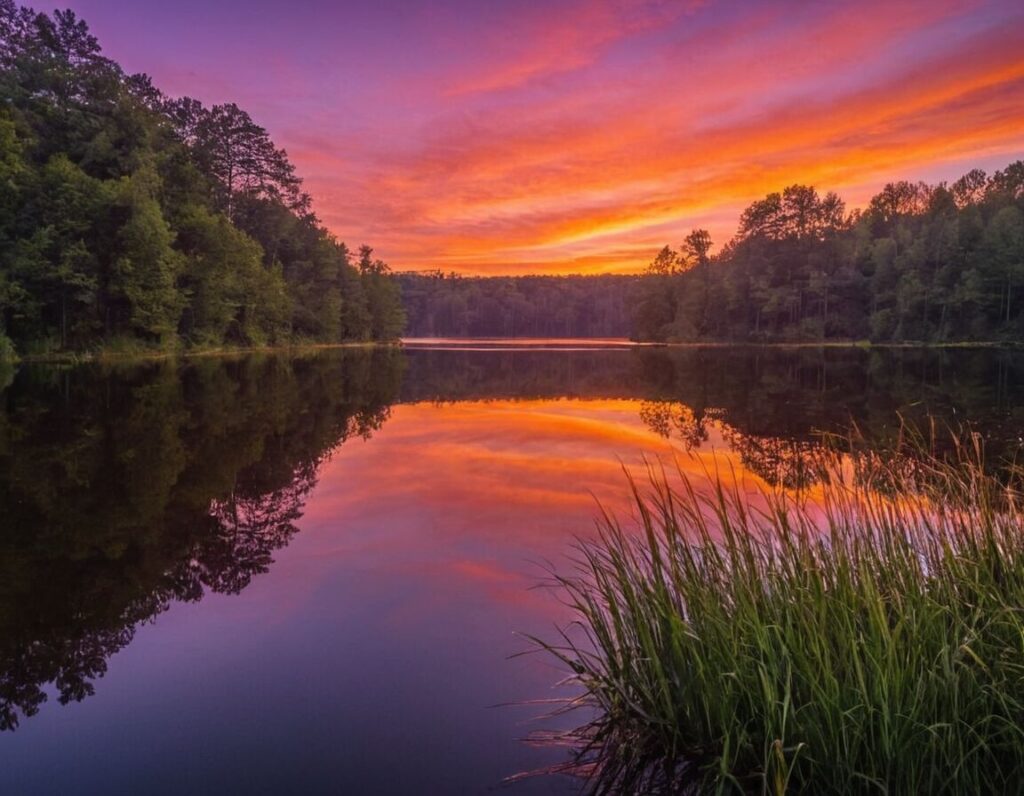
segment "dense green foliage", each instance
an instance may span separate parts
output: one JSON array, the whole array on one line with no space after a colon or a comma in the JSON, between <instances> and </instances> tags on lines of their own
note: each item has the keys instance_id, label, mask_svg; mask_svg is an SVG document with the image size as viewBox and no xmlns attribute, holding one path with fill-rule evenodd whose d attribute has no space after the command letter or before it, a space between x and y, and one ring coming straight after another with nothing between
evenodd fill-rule
<instances>
[{"instance_id":1,"label":"dense green foliage","mask_svg":"<svg viewBox=\"0 0 1024 796\"><path fill-rule=\"evenodd\" d=\"M1019 522L1020 472L1007 484L985 475L976 448L951 460L923 457L916 448L909 459L863 454L851 460L826 455L820 463L828 476L815 502L767 491L754 498L724 472L710 475L709 483L683 475L676 488L655 472L649 491L634 486L640 529L634 535L606 516L600 541L581 544L577 572L558 578L583 628L556 644L539 643L568 665L598 717L573 734L596 792L1005 793L1016 789L1024 770L1024 732L1018 719L1024 707L1024 549Z\"/></svg>"},{"instance_id":2,"label":"dense green foliage","mask_svg":"<svg viewBox=\"0 0 1024 796\"><path fill-rule=\"evenodd\" d=\"M795 185L752 204L741 216L738 235L715 256L710 256L711 240L706 230L693 230L678 251L665 246L652 263L634 299L635 336L644 340L795 340L854 339L936 342L967 340L1003 341L1024 339L1024 161L1017 161L991 176L975 169L951 185L899 182L886 185L865 210L846 214L844 204L833 192L821 197L813 188Z\"/></svg>"},{"instance_id":3,"label":"dense green foliage","mask_svg":"<svg viewBox=\"0 0 1024 796\"><path fill-rule=\"evenodd\" d=\"M408 335L419 337L628 337L631 329L629 295L638 277L607 275L589 276L462 277L437 273L398 273L408 320Z\"/></svg>"},{"instance_id":4,"label":"dense green foliage","mask_svg":"<svg viewBox=\"0 0 1024 796\"><path fill-rule=\"evenodd\" d=\"M180 345L263 344L305 339L327 342L396 338L404 322L397 285L388 275L388 267L364 248L355 264L348 249L321 226L287 156L247 114L232 103L207 108L191 98L171 99L158 92L145 75L128 75L104 55L85 24L69 11L46 15L0 0L0 357L18 351L79 350L113 343L164 348Z\"/></svg>"}]
</instances>

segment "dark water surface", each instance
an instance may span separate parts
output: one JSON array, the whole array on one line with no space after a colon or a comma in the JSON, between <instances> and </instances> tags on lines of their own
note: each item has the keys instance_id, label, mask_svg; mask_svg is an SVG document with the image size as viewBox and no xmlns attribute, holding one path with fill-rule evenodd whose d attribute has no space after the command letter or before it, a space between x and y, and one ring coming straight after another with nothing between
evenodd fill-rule
<instances>
[{"instance_id":1,"label":"dark water surface","mask_svg":"<svg viewBox=\"0 0 1024 796\"><path fill-rule=\"evenodd\" d=\"M628 511L621 467L639 465L643 455L680 455L684 469L724 458L747 478L799 484L818 430L842 431L853 420L870 440L895 434L899 415L972 425L987 437L990 457L1012 456L1024 431L1024 355L1000 351L687 349L558 346L506 350L441 342L408 349L338 350L297 357L207 358L132 366L28 367L0 372L0 727L0 793L485 793L510 775L562 762L565 750L525 746L519 738L555 724L530 722L540 708L491 706L564 694L552 686L563 674L539 658L507 658L527 645L514 632L548 634L567 614L551 594L531 588L544 574L538 562L564 557L574 536L591 532L596 495L613 510ZM531 778L509 788L512 794L574 792L572 778Z\"/></svg>"}]
</instances>

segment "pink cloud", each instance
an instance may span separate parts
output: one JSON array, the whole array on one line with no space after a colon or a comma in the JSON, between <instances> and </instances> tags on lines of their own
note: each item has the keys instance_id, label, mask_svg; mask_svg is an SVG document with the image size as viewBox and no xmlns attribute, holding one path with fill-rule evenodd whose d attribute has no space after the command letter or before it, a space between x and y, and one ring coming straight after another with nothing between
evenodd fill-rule
<instances>
[{"instance_id":1,"label":"pink cloud","mask_svg":"<svg viewBox=\"0 0 1024 796\"><path fill-rule=\"evenodd\" d=\"M315 199L315 209L337 235L350 243L369 242L398 269L443 268L478 273L500 273L640 270L655 250L698 224L708 226L719 243L731 236L740 209L766 192L799 181L842 191L856 204L890 178L952 177L973 159L1019 158L1024 60L1024 7L1009 0L868 0L855 6L777 1L754 4L621 0L479 3L450 0L412 9L397 2L371 7L331 6L288 14L261 2L243 21L244 37L225 34L231 14L188 0L177 15L159 11L162 27L144 24L156 9L128 18L112 14L102 0L76 0L85 12L96 13L98 31L115 58L123 52L129 68L151 71L158 82L210 101L237 99L289 150Z\"/></svg>"}]
</instances>

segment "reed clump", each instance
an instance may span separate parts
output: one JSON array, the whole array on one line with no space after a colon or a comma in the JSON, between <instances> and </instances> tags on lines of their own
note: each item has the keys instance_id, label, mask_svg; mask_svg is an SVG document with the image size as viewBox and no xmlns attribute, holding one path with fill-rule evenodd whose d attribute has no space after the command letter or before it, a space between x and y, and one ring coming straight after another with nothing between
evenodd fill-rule
<instances>
[{"instance_id":1,"label":"reed clump","mask_svg":"<svg viewBox=\"0 0 1024 796\"><path fill-rule=\"evenodd\" d=\"M1021 473L1009 466L997 477L986 472L977 440L957 443L951 455L824 453L813 495L739 484L731 472L707 472L707 480L651 467L649 484L632 483L638 526L625 528L611 515L601 517L598 539L579 543L572 568L554 577L578 618L556 641L533 640L567 666L584 694L571 705L590 707L596 718L573 733L579 770L586 770L596 792L670 792L1014 793L1024 781L1024 534L1020 513Z\"/></svg>"}]
</instances>

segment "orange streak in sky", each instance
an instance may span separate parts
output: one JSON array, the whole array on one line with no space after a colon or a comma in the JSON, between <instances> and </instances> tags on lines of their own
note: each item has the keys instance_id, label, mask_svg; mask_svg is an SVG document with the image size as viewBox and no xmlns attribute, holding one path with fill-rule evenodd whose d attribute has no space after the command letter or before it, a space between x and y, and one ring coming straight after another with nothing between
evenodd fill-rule
<instances>
[{"instance_id":1,"label":"orange streak in sky","mask_svg":"<svg viewBox=\"0 0 1024 796\"><path fill-rule=\"evenodd\" d=\"M344 236L346 227L361 229L399 269L437 268L477 273L638 271L663 243L677 243L691 226L708 226L719 245L732 236L740 210L765 193L799 181L842 192L852 205L862 205L883 182L943 170L953 177L975 165L971 159L1021 157L1024 122L1024 25L1004 25L924 49L912 62L881 65L880 56L919 28L940 24L975 7L963 2L894 4L878 2L856 10L832 9L797 33L801 41L757 37L758 25L778 24L778 13L752 11L743 27L719 31L719 40L679 39L679 50L662 41L637 74L602 69L603 53L619 39L652 34L666 20L655 15L632 30L616 33L613 16L597 14L591 34L575 37L563 58L542 35L534 52L525 47L518 64L508 55L458 84L439 82L444 111L410 134L400 151L371 148L366 160L339 157L336 168L348 170L352 199L345 201L329 174L333 156L314 140L292 153L313 172L309 182L322 216Z\"/></svg>"}]
</instances>

